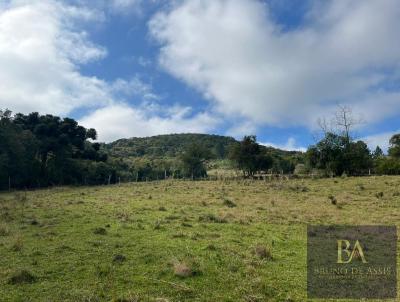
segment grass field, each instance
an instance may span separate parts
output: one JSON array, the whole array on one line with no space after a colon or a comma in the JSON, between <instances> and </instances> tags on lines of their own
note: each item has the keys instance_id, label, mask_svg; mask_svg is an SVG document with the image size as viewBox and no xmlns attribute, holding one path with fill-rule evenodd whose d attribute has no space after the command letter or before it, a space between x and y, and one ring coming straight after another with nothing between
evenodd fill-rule
<instances>
[{"instance_id":1,"label":"grass field","mask_svg":"<svg viewBox=\"0 0 400 302\"><path fill-rule=\"evenodd\" d=\"M400 177L368 177L264 182L260 181L168 181L148 183L133 183L116 186L44 189L30 192L0 193L0 301L244 301L306 301L306 224L400 225Z\"/></svg>"}]
</instances>

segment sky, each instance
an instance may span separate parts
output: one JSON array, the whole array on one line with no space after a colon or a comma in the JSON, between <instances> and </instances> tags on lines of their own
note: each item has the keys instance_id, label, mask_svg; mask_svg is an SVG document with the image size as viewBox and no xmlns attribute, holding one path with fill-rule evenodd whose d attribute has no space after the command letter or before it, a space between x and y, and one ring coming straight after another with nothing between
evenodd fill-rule
<instances>
[{"instance_id":1,"label":"sky","mask_svg":"<svg viewBox=\"0 0 400 302\"><path fill-rule=\"evenodd\" d=\"M386 150L390 136L400 131L400 6L397 0L126 0L0 0L0 108L25 113L36 112L76 118L83 126L97 129L99 141L110 142L120 138L139 137L173 133L208 133L232 136L239 139L245 135L256 134L259 142L288 150L304 150L316 141L319 118L331 119L339 105L351 108L354 117L361 122L354 129L355 138L366 140L371 149L379 145Z\"/></svg>"}]
</instances>

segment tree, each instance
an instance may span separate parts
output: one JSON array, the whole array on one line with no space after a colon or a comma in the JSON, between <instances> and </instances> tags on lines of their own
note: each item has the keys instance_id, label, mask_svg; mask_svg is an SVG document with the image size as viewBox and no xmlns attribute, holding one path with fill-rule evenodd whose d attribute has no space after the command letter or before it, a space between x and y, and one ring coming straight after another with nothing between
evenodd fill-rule
<instances>
[{"instance_id":1,"label":"tree","mask_svg":"<svg viewBox=\"0 0 400 302\"><path fill-rule=\"evenodd\" d=\"M392 157L382 157L376 160L376 173L380 174L381 175L399 175L400 173L400 159Z\"/></svg>"},{"instance_id":2,"label":"tree","mask_svg":"<svg viewBox=\"0 0 400 302\"><path fill-rule=\"evenodd\" d=\"M323 138L315 146L310 146L306 154L308 164L310 168L316 168L325 170L327 174L340 175L344 173L352 175L357 175L367 172L372 166L372 160L370 152L366 144L361 141L354 142L354 137L352 132L355 126L361 122L361 120L354 118L352 111L350 107L338 105L338 109L329 126L325 119L317 121L324 134Z\"/></svg>"},{"instance_id":3,"label":"tree","mask_svg":"<svg viewBox=\"0 0 400 302\"><path fill-rule=\"evenodd\" d=\"M24 130L29 131L36 137L39 143L38 154L41 165L41 178L45 185L49 183L63 183L66 177L65 173L69 168L70 163L68 159L75 158L73 159L83 158L85 153L91 159L95 159L97 153L87 141L88 138L95 139L97 135L94 129L88 130L81 126L74 120L70 118L66 118L62 119L59 117L51 115L40 115L37 113L32 113L28 115L17 114L14 119L14 123Z\"/></svg>"},{"instance_id":4,"label":"tree","mask_svg":"<svg viewBox=\"0 0 400 302\"><path fill-rule=\"evenodd\" d=\"M375 160L376 159L380 158L384 156L383 150L378 146L377 146L375 150L372 154L372 156Z\"/></svg>"},{"instance_id":5,"label":"tree","mask_svg":"<svg viewBox=\"0 0 400 302\"><path fill-rule=\"evenodd\" d=\"M323 137L326 137L328 133L335 134L344 138L347 144L354 140L354 135L353 131L356 126L362 123L362 119L354 116L352 108L348 106L338 104L337 109L330 121L325 118L320 118L316 121L323 134Z\"/></svg>"},{"instance_id":6,"label":"tree","mask_svg":"<svg viewBox=\"0 0 400 302\"><path fill-rule=\"evenodd\" d=\"M314 146L310 146L306 154L308 163L311 168L324 169L328 174L341 175L344 173L351 175L358 175L367 172L372 166L372 161L369 149L363 141L351 142L353 141L347 142L348 137L339 135L332 133L327 133L325 138L323 139Z\"/></svg>"},{"instance_id":7,"label":"tree","mask_svg":"<svg viewBox=\"0 0 400 302\"><path fill-rule=\"evenodd\" d=\"M37 149L37 141L29 131L24 131L14 124L12 115L10 110L0 111L0 188L19 187L30 186L34 181L33 179L37 176L39 168L38 162L35 157Z\"/></svg>"},{"instance_id":8,"label":"tree","mask_svg":"<svg viewBox=\"0 0 400 302\"><path fill-rule=\"evenodd\" d=\"M359 175L366 174L372 168L373 164L371 155L368 147L365 142L361 141L353 142L348 144L345 148L343 152L344 167L344 171L348 174L353 175Z\"/></svg>"},{"instance_id":9,"label":"tree","mask_svg":"<svg viewBox=\"0 0 400 302\"><path fill-rule=\"evenodd\" d=\"M225 156L225 147L223 143L219 141L219 142L216 143L213 149L213 152L217 158L221 159L222 158Z\"/></svg>"},{"instance_id":10,"label":"tree","mask_svg":"<svg viewBox=\"0 0 400 302\"><path fill-rule=\"evenodd\" d=\"M397 134L392 136L389 142L390 146L389 151L388 150L389 155L395 158L400 158L400 134Z\"/></svg>"},{"instance_id":11,"label":"tree","mask_svg":"<svg viewBox=\"0 0 400 302\"><path fill-rule=\"evenodd\" d=\"M353 113L351 107L346 106L338 105L338 109L335 115L335 123L340 135L345 139L346 144L350 144L353 138L352 135L352 131L353 129L356 125L361 123L361 121L357 119L353 116Z\"/></svg>"},{"instance_id":12,"label":"tree","mask_svg":"<svg viewBox=\"0 0 400 302\"><path fill-rule=\"evenodd\" d=\"M62 118L50 115L41 115L37 113L12 115L9 110L0 111L0 188L8 187L10 183L14 187L39 187L54 184L72 184L85 183L90 175L90 166L95 162L103 162L107 161L107 156L101 149L99 144L89 142L88 139L96 139L97 135L95 129L86 129L78 124L75 120L68 118ZM104 164L109 168L109 164Z\"/></svg>"},{"instance_id":13,"label":"tree","mask_svg":"<svg viewBox=\"0 0 400 302\"><path fill-rule=\"evenodd\" d=\"M267 154L256 141L256 136L245 136L242 141L232 146L229 155L229 159L233 161L236 164L237 168L243 171L244 176L253 176L256 172L261 170L265 171L272 167L273 161L272 157Z\"/></svg>"},{"instance_id":14,"label":"tree","mask_svg":"<svg viewBox=\"0 0 400 302\"><path fill-rule=\"evenodd\" d=\"M207 175L206 170L204 164L207 160L211 158L211 151L201 145L193 143L188 147L181 157L182 162L185 175L190 177L193 179L201 177L205 177Z\"/></svg>"}]
</instances>

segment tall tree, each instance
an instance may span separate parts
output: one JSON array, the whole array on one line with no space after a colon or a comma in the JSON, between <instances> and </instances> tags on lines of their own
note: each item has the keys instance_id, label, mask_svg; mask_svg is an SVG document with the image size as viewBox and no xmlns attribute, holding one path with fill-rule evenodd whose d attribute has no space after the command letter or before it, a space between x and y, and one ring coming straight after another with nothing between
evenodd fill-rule
<instances>
[{"instance_id":1,"label":"tall tree","mask_svg":"<svg viewBox=\"0 0 400 302\"><path fill-rule=\"evenodd\" d=\"M392 136L389 142L390 146L389 151L389 155L395 158L400 158L400 134L397 134Z\"/></svg>"},{"instance_id":2,"label":"tall tree","mask_svg":"<svg viewBox=\"0 0 400 302\"><path fill-rule=\"evenodd\" d=\"M200 145L194 143L194 144L189 145L181 157L185 174L193 179L206 176L207 175L206 170L204 163L212 157L210 150Z\"/></svg>"},{"instance_id":3,"label":"tall tree","mask_svg":"<svg viewBox=\"0 0 400 302\"><path fill-rule=\"evenodd\" d=\"M241 142L232 146L229 155L229 159L233 161L236 164L237 168L243 171L244 176L253 176L257 171L266 170L272 167L272 159L261 147L256 140L256 136L250 135L252 136L245 136Z\"/></svg>"},{"instance_id":4,"label":"tall tree","mask_svg":"<svg viewBox=\"0 0 400 302\"><path fill-rule=\"evenodd\" d=\"M30 131L25 131L13 123L13 118L10 110L0 111L0 188L30 186L35 182L38 175L39 167L39 163L36 159L36 155L38 142Z\"/></svg>"},{"instance_id":5,"label":"tall tree","mask_svg":"<svg viewBox=\"0 0 400 302\"><path fill-rule=\"evenodd\" d=\"M372 167L372 161L369 149L365 143L361 141L353 142L348 142L348 137L339 135L332 133L327 133L325 137L314 146L310 146L306 154L310 168L316 168L325 170L328 174L341 175L344 173L351 175L357 175L365 173Z\"/></svg>"},{"instance_id":6,"label":"tall tree","mask_svg":"<svg viewBox=\"0 0 400 302\"><path fill-rule=\"evenodd\" d=\"M381 146L377 146L372 155L372 156L374 159L378 159L384 156L383 150L379 147Z\"/></svg>"},{"instance_id":7,"label":"tall tree","mask_svg":"<svg viewBox=\"0 0 400 302\"><path fill-rule=\"evenodd\" d=\"M25 187L46 186L50 184L61 184L86 183L91 170L89 166L98 161L106 162L107 157L100 149L100 144L92 143L87 139L96 139L97 134L94 129L86 129L78 124L75 120L68 118L62 118L50 115L41 115L37 113L12 115L10 111L0 111L0 187L4 188L10 184L14 187Z\"/></svg>"},{"instance_id":8,"label":"tall tree","mask_svg":"<svg viewBox=\"0 0 400 302\"><path fill-rule=\"evenodd\" d=\"M70 158L80 158L84 152L85 148L85 143L88 138L96 139L96 132L93 128L88 130L78 124L75 120L68 118L61 119L60 117L49 115L40 115L37 113L32 113L28 115L17 114L14 119L14 123L19 126L24 130L28 130L39 140L39 149L38 154L41 165L41 176L45 182L54 181L58 183L62 183L64 179L64 172L68 167Z\"/></svg>"}]
</instances>

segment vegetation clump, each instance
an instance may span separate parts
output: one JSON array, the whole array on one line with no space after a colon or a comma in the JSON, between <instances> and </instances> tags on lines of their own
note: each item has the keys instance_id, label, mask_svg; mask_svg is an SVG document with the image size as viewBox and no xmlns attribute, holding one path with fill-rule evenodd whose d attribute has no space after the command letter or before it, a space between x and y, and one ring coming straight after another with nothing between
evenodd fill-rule
<instances>
[{"instance_id":1,"label":"vegetation clump","mask_svg":"<svg viewBox=\"0 0 400 302\"><path fill-rule=\"evenodd\" d=\"M236 203L229 199L225 198L223 202L224 205L230 208L233 208L237 206Z\"/></svg>"},{"instance_id":2,"label":"vegetation clump","mask_svg":"<svg viewBox=\"0 0 400 302\"><path fill-rule=\"evenodd\" d=\"M217 216L213 214L207 214L199 217L199 221L202 222L206 222L223 223L227 223L227 222L226 218L219 216Z\"/></svg>"},{"instance_id":3,"label":"vegetation clump","mask_svg":"<svg viewBox=\"0 0 400 302\"><path fill-rule=\"evenodd\" d=\"M102 227L97 227L99 228L95 228L93 232L94 234L99 235L105 235L107 234L107 230L106 229Z\"/></svg>"},{"instance_id":4,"label":"vegetation clump","mask_svg":"<svg viewBox=\"0 0 400 302\"><path fill-rule=\"evenodd\" d=\"M337 200L335 196L331 195L329 195L328 198L330 201L332 205L337 205Z\"/></svg>"},{"instance_id":5,"label":"vegetation clump","mask_svg":"<svg viewBox=\"0 0 400 302\"><path fill-rule=\"evenodd\" d=\"M10 230L8 226L5 224L1 223L0 226L0 236L8 236L10 234Z\"/></svg>"},{"instance_id":6,"label":"vegetation clump","mask_svg":"<svg viewBox=\"0 0 400 302\"><path fill-rule=\"evenodd\" d=\"M290 189L296 192L308 192L309 190L309 188L308 187L303 185L298 185L298 184L294 186L290 186Z\"/></svg>"},{"instance_id":7,"label":"vegetation clump","mask_svg":"<svg viewBox=\"0 0 400 302\"><path fill-rule=\"evenodd\" d=\"M126 257L124 255L120 254L116 254L113 258L113 263L123 263L126 259Z\"/></svg>"},{"instance_id":8,"label":"vegetation clump","mask_svg":"<svg viewBox=\"0 0 400 302\"><path fill-rule=\"evenodd\" d=\"M8 282L8 283L12 285L24 284L30 284L36 282L37 279L38 278L28 271L24 269L17 272L12 276L10 278Z\"/></svg>"},{"instance_id":9,"label":"vegetation clump","mask_svg":"<svg viewBox=\"0 0 400 302\"><path fill-rule=\"evenodd\" d=\"M194 259L193 258L189 258L182 261L177 261L177 260L172 263L174 275L180 278L186 278L198 275L202 274L201 273L200 266L198 262Z\"/></svg>"},{"instance_id":10,"label":"vegetation clump","mask_svg":"<svg viewBox=\"0 0 400 302\"><path fill-rule=\"evenodd\" d=\"M193 274L193 272L190 266L183 262L175 262L173 265L173 267L174 275L182 278L186 278L192 276Z\"/></svg>"},{"instance_id":11,"label":"vegetation clump","mask_svg":"<svg viewBox=\"0 0 400 302\"><path fill-rule=\"evenodd\" d=\"M271 260L273 259L272 255L271 250L262 245L257 245L254 250L255 255L259 258L262 259Z\"/></svg>"},{"instance_id":12,"label":"vegetation clump","mask_svg":"<svg viewBox=\"0 0 400 302\"><path fill-rule=\"evenodd\" d=\"M17 237L14 241L11 247L11 250L15 252L18 252L22 250L24 245L23 241L21 237Z\"/></svg>"}]
</instances>

